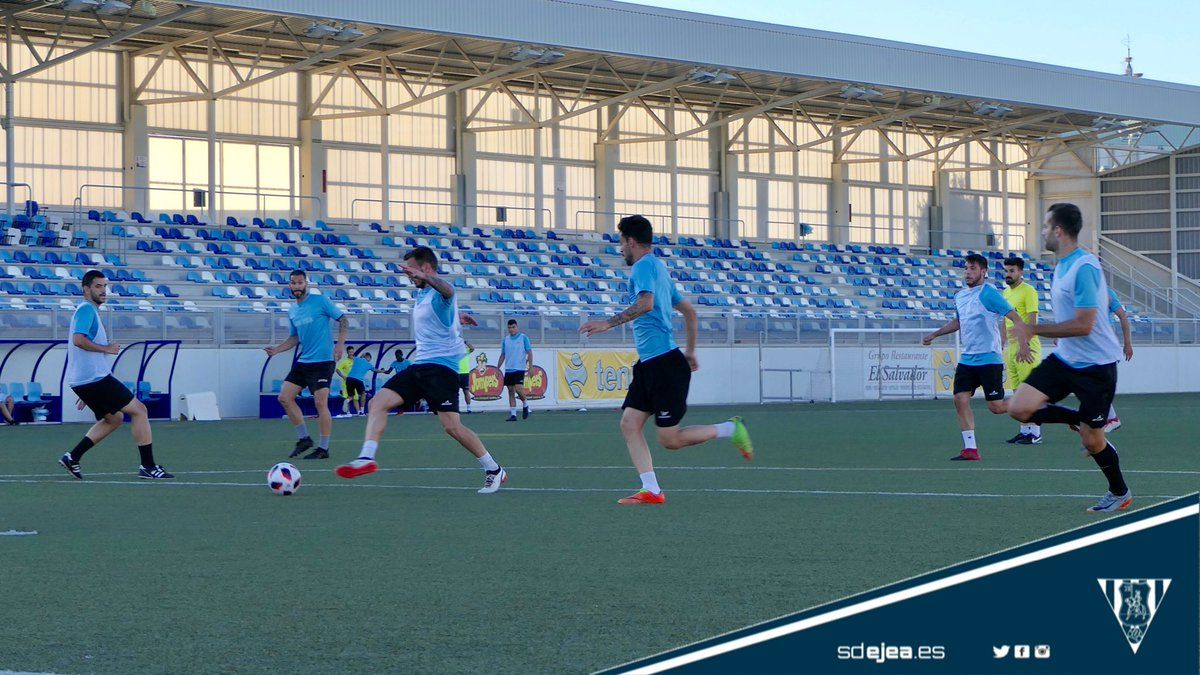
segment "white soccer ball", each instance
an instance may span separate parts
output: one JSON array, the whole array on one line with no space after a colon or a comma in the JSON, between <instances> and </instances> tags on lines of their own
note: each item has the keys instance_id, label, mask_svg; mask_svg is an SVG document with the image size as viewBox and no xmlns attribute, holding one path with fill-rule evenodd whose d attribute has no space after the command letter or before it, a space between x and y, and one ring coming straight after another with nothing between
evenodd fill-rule
<instances>
[{"instance_id":1,"label":"white soccer ball","mask_svg":"<svg viewBox=\"0 0 1200 675\"><path fill-rule=\"evenodd\" d=\"M267 485L275 495L288 496L298 490L301 484L301 473L293 464L282 462L273 466L267 473Z\"/></svg>"}]
</instances>

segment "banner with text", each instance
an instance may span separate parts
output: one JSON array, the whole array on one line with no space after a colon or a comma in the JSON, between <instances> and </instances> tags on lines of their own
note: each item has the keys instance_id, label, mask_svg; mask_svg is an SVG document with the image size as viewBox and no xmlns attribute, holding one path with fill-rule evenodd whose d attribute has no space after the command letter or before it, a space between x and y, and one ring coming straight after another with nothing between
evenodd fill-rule
<instances>
[{"instance_id":1,"label":"banner with text","mask_svg":"<svg viewBox=\"0 0 1200 675\"><path fill-rule=\"evenodd\" d=\"M638 361L636 353L631 351L557 351L557 363L556 394L559 401L623 400L632 379L632 367Z\"/></svg>"},{"instance_id":2,"label":"banner with text","mask_svg":"<svg viewBox=\"0 0 1200 675\"><path fill-rule=\"evenodd\" d=\"M863 372L865 376L864 391L868 398L896 396L911 397L931 396L934 392L933 375L931 371L930 350L924 347L891 346L887 347L870 348L866 352Z\"/></svg>"}]
</instances>

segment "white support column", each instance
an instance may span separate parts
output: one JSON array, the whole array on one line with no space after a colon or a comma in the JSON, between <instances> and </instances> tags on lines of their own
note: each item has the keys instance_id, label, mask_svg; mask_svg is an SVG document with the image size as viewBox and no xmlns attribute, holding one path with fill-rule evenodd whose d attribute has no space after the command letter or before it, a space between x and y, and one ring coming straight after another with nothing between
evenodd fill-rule
<instances>
[{"instance_id":1,"label":"white support column","mask_svg":"<svg viewBox=\"0 0 1200 675\"><path fill-rule=\"evenodd\" d=\"M728 136L728 125L721 125L709 132L709 147L710 165L717 170L717 190L714 195L713 204L713 215L718 225L717 236L730 239L741 238L744 233L738 232L736 223L738 211L737 198L737 166L731 159L727 152ZM718 116L714 111L713 118Z\"/></svg>"},{"instance_id":2,"label":"white support column","mask_svg":"<svg viewBox=\"0 0 1200 675\"><path fill-rule=\"evenodd\" d=\"M948 219L947 211L950 193L950 173L935 168L933 175L933 200L930 209L930 221L929 244L930 248L946 248L948 244L948 239L945 233Z\"/></svg>"},{"instance_id":3,"label":"white support column","mask_svg":"<svg viewBox=\"0 0 1200 675\"><path fill-rule=\"evenodd\" d=\"M216 195L217 183L217 166L216 119L216 99L210 95L206 102L207 135L208 183L207 219L210 225L217 226L224 223L217 223ZM210 93L214 88L214 58L213 51L210 45L208 50L207 71L207 80Z\"/></svg>"},{"instance_id":4,"label":"white support column","mask_svg":"<svg viewBox=\"0 0 1200 675\"><path fill-rule=\"evenodd\" d=\"M615 212L615 166L619 159L619 148L616 144L597 143L594 147L595 167L594 174L595 198L593 210L605 215L596 216L593 221L593 230L601 232L610 231L614 223L610 222L612 216L606 215ZM611 105L603 109L605 113L600 117L599 128L604 129L619 113L619 106Z\"/></svg>"},{"instance_id":5,"label":"white support column","mask_svg":"<svg viewBox=\"0 0 1200 675\"><path fill-rule=\"evenodd\" d=\"M533 129L533 198L532 202L534 210L534 227L539 230L549 227L545 221L543 208L552 208L554 202L548 207L544 204L545 189L543 168L544 164L543 155L546 149L543 144L543 131L539 129ZM535 118L540 119L540 102L541 98L538 94L538 85L535 81L534 93L535 93L533 114Z\"/></svg>"},{"instance_id":6,"label":"white support column","mask_svg":"<svg viewBox=\"0 0 1200 675\"><path fill-rule=\"evenodd\" d=\"M12 81L5 81L5 108L3 122L6 142L5 161L7 186L6 187L6 213L11 217L14 212L14 186L11 184L15 182L15 157L14 150L15 140L14 117L14 87ZM6 34L6 65L9 69L13 69L13 47L12 24L10 20L5 26Z\"/></svg>"},{"instance_id":7,"label":"white support column","mask_svg":"<svg viewBox=\"0 0 1200 675\"><path fill-rule=\"evenodd\" d=\"M1041 235L1042 220L1041 197L1041 181L1031 175L1025 179L1025 212L1026 217L1025 238L1025 251L1035 257L1040 257L1044 248Z\"/></svg>"},{"instance_id":8,"label":"white support column","mask_svg":"<svg viewBox=\"0 0 1200 675\"><path fill-rule=\"evenodd\" d=\"M831 217L830 238L833 243L844 244L849 242L849 231L852 215L848 182L849 178L849 165L835 160L831 164L831 186L830 201ZM832 151L832 155L835 159L842 153L844 142L841 136L834 136ZM836 134L841 129L834 127L831 131Z\"/></svg>"},{"instance_id":9,"label":"white support column","mask_svg":"<svg viewBox=\"0 0 1200 675\"><path fill-rule=\"evenodd\" d=\"M130 189L122 190L122 208L128 212L137 211L145 215L149 209L149 164L149 139L147 127L147 107L139 104L131 104L127 107L128 115L124 122L122 133L123 169L122 186Z\"/></svg>"},{"instance_id":10,"label":"white support column","mask_svg":"<svg viewBox=\"0 0 1200 675\"><path fill-rule=\"evenodd\" d=\"M384 114L380 118L381 192L381 225L388 230L392 229L390 189L390 115ZM380 99L386 111L389 105L387 75L386 69L381 60L380 69Z\"/></svg>"},{"instance_id":11,"label":"white support column","mask_svg":"<svg viewBox=\"0 0 1200 675\"><path fill-rule=\"evenodd\" d=\"M464 129L467 104L465 91L459 91L449 98L448 112L455 154L455 172L452 182L452 202L456 205L454 218L459 226L465 228L473 228L476 224L476 155L476 142L475 133Z\"/></svg>"},{"instance_id":12,"label":"white support column","mask_svg":"<svg viewBox=\"0 0 1200 675\"><path fill-rule=\"evenodd\" d=\"M299 177L298 194L303 197L318 197L327 210L328 206L325 178L327 166L326 151L323 141L321 121L311 118L309 107L311 100L311 74L306 71L301 71L298 78L299 144ZM301 219L314 220L327 217L328 213L323 213L314 199L300 199Z\"/></svg>"}]
</instances>

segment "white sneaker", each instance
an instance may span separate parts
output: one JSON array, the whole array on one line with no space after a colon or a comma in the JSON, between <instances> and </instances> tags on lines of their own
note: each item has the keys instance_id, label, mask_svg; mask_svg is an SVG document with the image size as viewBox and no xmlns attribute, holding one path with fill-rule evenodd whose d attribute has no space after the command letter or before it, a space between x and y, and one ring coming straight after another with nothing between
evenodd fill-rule
<instances>
[{"instance_id":1,"label":"white sneaker","mask_svg":"<svg viewBox=\"0 0 1200 675\"><path fill-rule=\"evenodd\" d=\"M1110 433L1120 428L1122 424L1118 417L1113 417L1108 420L1106 426L1105 424L1104 430L1106 433Z\"/></svg>"},{"instance_id":2,"label":"white sneaker","mask_svg":"<svg viewBox=\"0 0 1200 675\"><path fill-rule=\"evenodd\" d=\"M501 467L495 472L485 472L485 481L484 486L477 492L480 494L491 494L498 491L507 478L505 470Z\"/></svg>"},{"instance_id":3,"label":"white sneaker","mask_svg":"<svg viewBox=\"0 0 1200 675\"><path fill-rule=\"evenodd\" d=\"M1120 496L1113 495L1111 492L1107 492L1099 501L1096 505L1088 508L1087 511L1091 513L1114 512L1128 507L1132 502L1132 493L1130 489L1125 494Z\"/></svg>"}]
</instances>

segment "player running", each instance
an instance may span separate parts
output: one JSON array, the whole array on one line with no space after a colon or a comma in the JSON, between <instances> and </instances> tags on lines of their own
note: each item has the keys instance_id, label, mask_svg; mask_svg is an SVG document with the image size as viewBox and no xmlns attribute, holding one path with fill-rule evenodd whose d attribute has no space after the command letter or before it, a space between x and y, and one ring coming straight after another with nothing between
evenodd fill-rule
<instances>
[{"instance_id":1,"label":"player running","mask_svg":"<svg viewBox=\"0 0 1200 675\"><path fill-rule=\"evenodd\" d=\"M1108 481L1108 492L1087 511L1094 513L1116 511L1128 507L1133 501L1132 493L1123 478L1116 449L1105 437L1105 430L1117 383L1117 363L1122 357L1121 346L1103 308L1111 301L1098 258L1078 245L1078 237L1083 225L1081 212L1076 205L1058 202L1049 207L1043 227L1044 246L1057 254L1058 261L1054 271L1051 294L1055 323L1016 327L1017 332L1058 339L1057 350L1037 367L1015 393L1009 405L1010 416L1024 423L1059 423L1077 426L1084 446ZM1053 404L1074 393L1081 404L1078 410Z\"/></svg>"},{"instance_id":2,"label":"player running","mask_svg":"<svg viewBox=\"0 0 1200 675\"><path fill-rule=\"evenodd\" d=\"M1023 279L1024 261L1020 256L1010 256L1004 263L1006 289L1002 293L1003 297L1014 309L1026 325L1037 325L1039 310L1039 299L1037 290ZM1009 389L1015 391L1041 360L1041 349L1040 340L1036 336L1031 339L1029 345L1031 360L1023 361L1018 358L1019 342L1013 330L1013 322L1005 318L1005 329L1003 342ZM1011 444L1030 445L1042 443L1041 426L1034 424L1021 424L1018 434L1006 441Z\"/></svg>"},{"instance_id":3,"label":"player running","mask_svg":"<svg viewBox=\"0 0 1200 675\"><path fill-rule=\"evenodd\" d=\"M458 403L458 363L466 351L460 323L472 323L469 318L459 314L454 286L437 276L437 255L429 247L419 246L404 256L404 272L418 289L414 302L413 324L416 347L410 366L388 380L371 400L364 442L358 458L334 470L339 477L350 479L376 472L378 468L375 458L379 442L387 426L389 412L402 405L424 399L436 414L445 431L476 458L485 472L484 486L477 492L484 494L496 493L506 479L506 472L492 457L476 434L462 424Z\"/></svg>"},{"instance_id":4,"label":"player running","mask_svg":"<svg viewBox=\"0 0 1200 675\"><path fill-rule=\"evenodd\" d=\"M89 408L97 421L71 451L63 454L58 462L76 479L83 479L80 462L85 453L121 426L125 415L130 416L132 436L140 454L139 479L156 480L176 478L155 462L152 447L152 432L146 407L132 392L113 376L108 356L120 354L120 345L108 340L106 330L99 316L99 308L107 299L107 279L101 271L91 270L85 273L81 282L84 301L77 308L72 319L70 337L67 342L66 382L79 399L80 405Z\"/></svg>"},{"instance_id":5,"label":"player running","mask_svg":"<svg viewBox=\"0 0 1200 675\"><path fill-rule=\"evenodd\" d=\"M285 380L278 398L296 432L298 440L288 457L295 458L314 446L296 398L304 388L308 388L312 395L318 415L320 438L314 450L302 459L327 459L332 430L332 419L328 405L329 389L333 376L336 360L342 359L348 327L348 318L326 296L309 293L306 272L298 269L292 272L289 279L289 288L297 302L288 309L289 337L282 343L264 349L271 358L299 346L299 356ZM339 329L336 346L331 339L330 320L338 322Z\"/></svg>"},{"instance_id":6,"label":"player running","mask_svg":"<svg viewBox=\"0 0 1200 675\"><path fill-rule=\"evenodd\" d=\"M507 321L508 335L503 338L501 355L496 367L504 373L503 384L507 388L510 407L510 415L506 421L511 422L517 421L516 412L516 398L520 398L523 410L521 419L528 419L530 412L527 397L527 390L524 384L526 373L533 368L533 354L529 337L519 331L518 323L514 318Z\"/></svg>"},{"instance_id":7,"label":"player running","mask_svg":"<svg viewBox=\"0 0 1200 675\"><path fill-rule=\"evenodd\" d=\"M971 400L976 390L982 385L988 410L994 414L1004 414L1007 410L1004 393L999 321L1001 317L1006 317L1015 324L1022 322L1021 318L995 287L986 283L988 267L987 259L978 254L973 253L966 256L964 276L967 287L955 294L956 318L923 338L922 343L928 347L940 336L961 332L962 353L955 371L953 391L964 447L952 460L977 461L981 459L977 444ZM1031 359L1026 336L1021 336L1017 357L1022 360Z\"/></svg>"},{"instance_id":8,"label":"player running","mask_svg":"<svg viewBox=\"0 0 1200 675\"><path fill-rule=\"evenodd\" d=\"M639 360L633 367L633 378L624 402L620 428L642 483L642 490L617 502L626 505L665 503L666 498L657 481L650 452L643 433L646 422L654 416L659 444L671 451L697 445L716 438L729 438L747 461L753 460L753 448L749 434L740 416L718 424L679 428L686 411L691 373L699 368L695 352L697 333L697 315L690 303L683 298L663 262L652 253L653 233L651 223L641 215L624 217L618 224L620 249L626 263L632 267L629 282L631 307L608 319L588 321L579 330L585 335L594 335L631 321ZM679 351L673 336L671 318L673 307L685 317L687 342L684 352Z\"/></svg>"}]
</instances>

